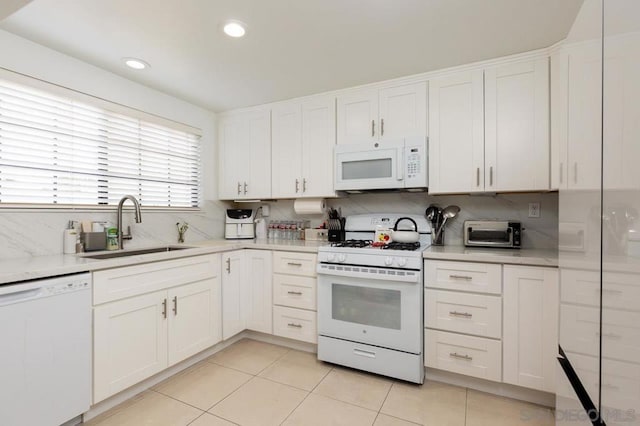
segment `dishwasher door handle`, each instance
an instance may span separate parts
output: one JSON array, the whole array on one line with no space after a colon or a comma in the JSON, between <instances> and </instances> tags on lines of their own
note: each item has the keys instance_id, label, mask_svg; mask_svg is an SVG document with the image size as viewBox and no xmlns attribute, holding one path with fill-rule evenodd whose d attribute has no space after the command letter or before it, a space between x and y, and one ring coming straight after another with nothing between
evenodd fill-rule
<instances>
[{"instance_id":1,"label":"dishwasher door handle","mask_svg":"<svg viewBox=\"0 0 640 426\"><path fill-rule=\"evenodd\" d=\"M9 304L33 298L39 295L41 291L42 287L36 287L38 288L27 289L4 294L0 295L0 306Z\"/></svg>"}]
</instances>

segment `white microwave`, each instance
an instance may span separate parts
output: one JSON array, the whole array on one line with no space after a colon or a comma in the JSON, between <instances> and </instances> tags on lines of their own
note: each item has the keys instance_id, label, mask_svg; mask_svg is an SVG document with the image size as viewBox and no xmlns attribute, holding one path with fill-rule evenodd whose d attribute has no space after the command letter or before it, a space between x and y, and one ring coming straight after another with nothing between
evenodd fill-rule
<instances>
[{"instance_id":1,"label":"white microwave","mask_svg":"<svg viewBox=\"0 0 640 426\"><path fill-rule=\"evenodd\" d=\"M335 190L342 191L358 191L384 189L405 189L424 190L428 185L428 161L426 137L408 138L392 141L335 145Z\"/></svg>"}]
</instances>

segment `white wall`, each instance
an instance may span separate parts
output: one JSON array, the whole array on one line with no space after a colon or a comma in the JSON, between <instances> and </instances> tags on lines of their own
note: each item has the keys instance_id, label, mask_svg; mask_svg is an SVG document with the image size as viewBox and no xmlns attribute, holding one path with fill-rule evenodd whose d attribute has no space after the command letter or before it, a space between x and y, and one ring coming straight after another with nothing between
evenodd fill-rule
<instances>
[{"instance_id":1,"label":"white wall","mask_svg":"<svg viewBox=\"0 0 640 426\"><path fill-rule=\"evenodd\" d=\"M0 68L22 74L192 126L202 130L203 205L201 212L143 212L143 224L132 224L134 239L126 244L131 247L155 244L177 242L176 221L188 221L192 227L187 234L187 242L223 236L224 211L226 204L217 201L217 163L215 114L176 98L126 79L104 70L7 32L0 30ZM68 220L115 220L115 210L96 212L69 210L64 211L14 210L0 208L0 259L36 255L58 254L62 252L62 231L66 226ZM125 226L131 219L132 214L126 214Z\"/></svg>"}]
</instances>

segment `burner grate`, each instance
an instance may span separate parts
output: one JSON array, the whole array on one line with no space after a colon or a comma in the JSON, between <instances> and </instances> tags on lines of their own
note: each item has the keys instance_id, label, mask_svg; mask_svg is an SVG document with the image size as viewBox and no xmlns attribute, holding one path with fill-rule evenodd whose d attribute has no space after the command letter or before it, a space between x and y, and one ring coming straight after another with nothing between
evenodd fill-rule
<instances>
[{"instance_id":1,"label":"burner grate","mask_svg":"<svg viewBox=\"0 0 640 426\"><path fill-rule=\"evenodd\" d=\"M420 248L420 244L419 242L407 243L396 242L392 242L382 247L382 249L387 250L395 250L414 251L419 249Z\"/></svg>"},{"instance_id":2,"label":"burner grate","mask_svg":"<svg viewBox=\"0 0 640 426\"><path fill-rule=\"evenodd\" d=\"M370 240L360 240L350 239L352 240L347 240L339 242L335 242L331 244L331 247L337 247L358 248L362 248L370 246L374 242Z\"/></svg>"}]
</instances>

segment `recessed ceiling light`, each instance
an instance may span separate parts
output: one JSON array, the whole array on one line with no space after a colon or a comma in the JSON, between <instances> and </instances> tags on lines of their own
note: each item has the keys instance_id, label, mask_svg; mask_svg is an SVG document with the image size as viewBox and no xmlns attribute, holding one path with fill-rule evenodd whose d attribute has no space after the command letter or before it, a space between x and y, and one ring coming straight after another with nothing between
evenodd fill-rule
<instances>
[{"instance_id":1,"label":"recessed ceiling light","mask_svg":"<svg viewBox=\"0 0 640 426\"><path fill-rule=\"evenodd\" d=\"M128 58L123 58L124 63L129 67L133 69L140 70L145 69L150 67L150 65L146 62L140 59L136 58L126 57Z\"/></svg>"},{"instance_id":2,"label":"recessed ceiling light","mask_svg":"<svg viewBox=\"0 0 640 426\"><path fill-rule=\"evenodd\" d=\"M225 23L223 27L224 33L231 37L238 38L244 36L246 32L246 24L240 21L233 20Z\"/></svg>"}]
</instances>

